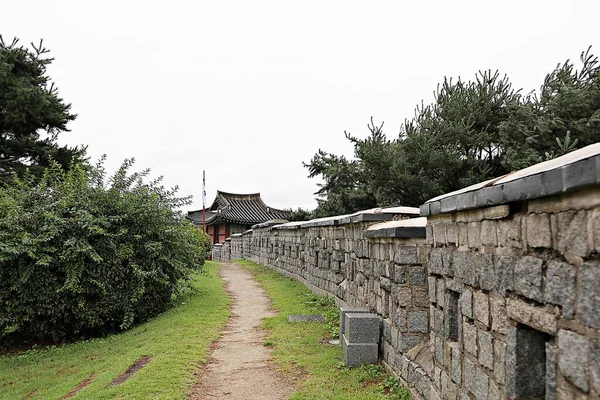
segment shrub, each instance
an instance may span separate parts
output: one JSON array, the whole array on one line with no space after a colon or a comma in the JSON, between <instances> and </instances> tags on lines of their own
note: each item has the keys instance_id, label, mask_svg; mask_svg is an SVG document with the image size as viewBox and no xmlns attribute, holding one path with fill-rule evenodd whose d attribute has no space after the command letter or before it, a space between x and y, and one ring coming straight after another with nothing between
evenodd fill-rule
<instances>
[{"instance_id":1,"label":"shrub","mask_svg":"<svg viewBox=\"0 0 600 400\"><path fill-rule=\"evenodd\" d=\"M0 336L9 327L28 337L61 339L73 335L96 335L128 328L137 323L147 320L168 308L178 295L189 288L189 277L192 271L201 268L206 255L203 235L183 218L178 208L189 203L189 198L176 197L177 188L169 190L160 185L161 179L145 183L149 170L129 174L134 159L126 160L114 176L106 180L103 159L94 167L75 165L67 172L54 162L38 183L32 177L16 178L0 190Z\"/></svg>"}]
</instances>

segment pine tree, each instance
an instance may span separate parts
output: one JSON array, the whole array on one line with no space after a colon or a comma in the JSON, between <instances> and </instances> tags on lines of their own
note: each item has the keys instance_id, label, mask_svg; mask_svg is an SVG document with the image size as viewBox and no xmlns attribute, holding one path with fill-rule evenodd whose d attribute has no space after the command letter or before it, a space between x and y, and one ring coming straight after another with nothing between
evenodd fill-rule
<instances>
[{"instance_id":1,"label":"pine tree","mask_svg":"<svg viewBox=\"0 0 600 400\"><path fill-rule=\"evenodd\" d=\"M48 56L49 50L44 47L42 41L37 45L31 44L31 49L19 44L18 39L14 39L11 43L6 43L0 34L0 182L5 181L14 173L22 176L28 167L33 175L40 176L53 159L66 169L74 162L83 162L87 147L78 147L58 146L57 141L58 135L62 132L68 131L67 124L77 116L71 112L71 104L66 103L59 97L57 88L47 75L47 68L54 60Z\"/></svg>"},{"instance_id":2,"label":"pine tree","mask_svg":"<svg viewBox=\"0 0 600 400\"><path fill-rule=\"evenodd\" d=\"M383 132L383 124L376 126L371 118L368 135L364 140L346 134L346 138L354 145L354 158L350 159L320 150L306 166L310 177L320 177L323 181L317 193L319 205L315 211L316 217L350 213L362 209L392 205L417 206L434 197L523 168L585 146L600 141L600 64L589 48L581 54L581 68L577 70L571 61L560 64L546 76L538 95L534 94L523 95L513 88L508 78L490 70L478 73L473 81L447 79L438 87L433 103L418 105L414 118L407 120L401 128L399 137L388 140Z\"/></svg>"}]
</instances>

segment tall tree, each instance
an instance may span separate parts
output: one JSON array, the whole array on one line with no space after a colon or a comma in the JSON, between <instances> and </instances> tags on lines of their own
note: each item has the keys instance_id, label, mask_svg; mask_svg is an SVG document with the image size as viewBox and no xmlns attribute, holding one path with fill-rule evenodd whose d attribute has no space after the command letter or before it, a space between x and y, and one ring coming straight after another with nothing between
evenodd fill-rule
<instances>
[{"instance_id":1,"label":"tall tree","mask_svg":"<svg viewBox=\"0 0 600 400\"><path fill-rule=\"evenodd\" d=\"M66 103L59 97L57 88L47 75L47 68L53 60L49 55L49 50L44 47L42 41L37 45L31 44L31 48L19 45L18 38L7 44L0 34L0 183L15 173L21 176L28 167L34 175L40 176L53 159L66 169L73 161L80 162L84 160L86 147L78 147L58 146L57 141L59 133L67 131L67 123L75 119L76 115L71 113L71 104Z\"/></svg>"},{"instance_id":2,"label":"tall tree","mask_svg":"<svg viewBox=\"0 0 600 400\"><path fill-rule=\"evenodd\" d=\"M373 185L369 184L369 175L379 175L380 168L372 167L366 164L364 159L374 152L385 151L388 142L382 131L382 126L376 126L371 118L371 123L368 127L370 134L368 138L363 140L355 138L349 132L344 132L346 138L353 143L355 150L355 159L350 160L343 156L338 156L324 151L320 149L313 157L309 163L303 163L309 171L309 178L320 176L324 182L318 184L320 190L316 191L318 206L314 213L315 218L338 214L344 214L375 207L377 202Z\"/></svg>"},{"instance_id":3,"label":"tall tree","mask_svg":"<svg viewBox=\"0 0 600 400\"><path fill-rule=\"evenodd\" d=\"M533 93L525 97L521 105L516 109L511 110L510 118L501 126L503 141L507 153L504 163L509 170L516 170L561 155L578 148L600 141L600 66L597 56L592 55L590 48L580 54L581 67L577 70L574 63L569 60L559 65L547 75L539 91L539 96Z\"/></svg>"},{"instance_id":4,"label":"tall tree","mask_svg":"<svg viewBox=\"0 0 600 400\"><path fill-rule=\"evenodd\" d=\"M405 204L418 205L429 198L507 173L507 169L503 162L505 151L502 141L501 125L510 117L512 110L520 106L522 95L514 89L506 76L500 76L499 72L485 71L478 73L473 81L468 81L445 79L435 94L435 102L430 105L418 107L415 118L406 122L401 129L399 143L402 149L401 155L398 159L398 171L403 175L402 182L415 177L423 183L410 196L399 199Z\"/></svg>"},{"instance_id":5,"label":"tall tree","mask_svg":"<svg viewBox=\"0 0 600 400\"><path fill-rule=\"evenodd\" d=\"M525 96L513 88L507 77L491 71L479 72L474 79L469 81L446 79L437 89L433 103L417 107L414 118L405 121L397 138L388 140L382 130L383 124L376 126L371 118L368 138L360 139L346 133L346 137L354 146L354 158L350 159L320 150L306 166L310 177L321 177L323 181L317 193L318 206L314 215L321 216L349 213L364 208L397 204L416 206L433 197L549 159L600 140L600 65L589 49L581 54L581 67L578 71L570 61L560 64L546 77L538 95L531 93Z\"/></svg>"}]
</instances>

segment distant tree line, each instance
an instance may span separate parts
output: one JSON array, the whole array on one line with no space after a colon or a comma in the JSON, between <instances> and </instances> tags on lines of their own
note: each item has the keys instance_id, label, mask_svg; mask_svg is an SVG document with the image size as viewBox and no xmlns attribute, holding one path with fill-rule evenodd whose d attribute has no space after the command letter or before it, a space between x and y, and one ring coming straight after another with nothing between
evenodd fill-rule
<instances>
[{"instance_id":1,"label":"distant tree line","mask_svg":"<svg viewBox=\"0 0 600 400\"><path fill-rule=\"evenodd\" d=\"M372 118L368 125L369 135L362 140L345 131L346 138L354 145L354 157L350 158L319 150L305 166L311 178L320 178L319 189L316 193L318 205L312 216L319 217L349 213L368 208L394 205L418 206L430 198L559 156L575 149L600 141L600 67L590 48L581 54L578 68L570 61L560 64L546 76L539 93L522 94L520 90L515 90L507 77L491 71L480 72L470 81L446 79L439 85L434 95L434 103L417 105L414 117L405 121L396 137L389 140L383 130L383 123L377 125Z\"/></svg>"}]
</instances>

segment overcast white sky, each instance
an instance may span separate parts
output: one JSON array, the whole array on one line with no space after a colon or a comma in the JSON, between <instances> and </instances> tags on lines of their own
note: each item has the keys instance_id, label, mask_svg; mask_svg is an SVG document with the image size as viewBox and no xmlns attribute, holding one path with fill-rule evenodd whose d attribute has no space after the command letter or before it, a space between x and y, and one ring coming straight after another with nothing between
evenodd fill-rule
<instances>
[{"instance_id":1,"label":"overcast white sky","mask_svg":"<svg viewBox=\"0 0 600 400\"><path fill-rule=\"evenodd\" d=\"M353 154L343 135L344 129L363 138L370 117L384 121L388 137L396 136L405 117L412 117L416 103L431 102L436 85L446 76L470 78L480 69L498 69L509 76L516 88L536 89L557 63L576 58L591 44L595 54L600 54L600 1L361 1L125 1L4 1L0 13L0 33L7 39L17 36L25 43L43 38L56 59L49 72L63 98L72 104L78 118L61 137L61 143L89 145L88 153L93 161L106 152L109 169L115 169L125 157L136 157L138 170L149 166L155 175L164 175L166 186L180 185L181 194L194 194L194 208L201 208L201 170L206 169L208 203L213 199L217 189L234 192L259 192L272 207L315 208L316 180L307 178L307 170L301 166L320 148L340 154Z\"/></svg>"}]
</instances>

